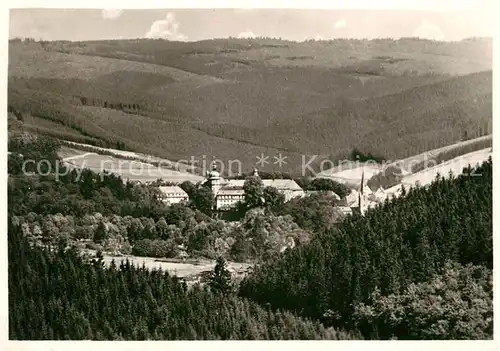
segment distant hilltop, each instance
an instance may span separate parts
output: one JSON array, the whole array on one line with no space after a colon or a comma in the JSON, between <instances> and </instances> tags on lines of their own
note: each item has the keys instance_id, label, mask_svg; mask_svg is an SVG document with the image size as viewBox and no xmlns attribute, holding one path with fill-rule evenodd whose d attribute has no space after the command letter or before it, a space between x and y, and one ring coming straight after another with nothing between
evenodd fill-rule
<instances>
[{"instance_id":1,"label":"distant hilltop","mask_svg":"<svg viewBox=\"0 0 500 351\"><path fill-rule=\"evenodd\" d=\"M325 160L335 161L350 158L355 150L364 155L374 155L383 159L396 160L458 142L466 132L470 139L491 133L492 109L492 40L482 38L473 38L456 42L438 42L413 38L360 40L338 39L327 41L296 42L267 38L241 39L230 38L188 42L176 42L150 39L76 42L60 41L42 42L11 40L9 44L8 108L11 118L30 130L74 142L144 154L175 161L204 156L208 160L239 160L249 172L256 166L256 156L264 154L272 158L281 154L287 163L265 165L262 171L301 174L302 157L316 156L312 169Z\"/></svg>"}]
</instances>

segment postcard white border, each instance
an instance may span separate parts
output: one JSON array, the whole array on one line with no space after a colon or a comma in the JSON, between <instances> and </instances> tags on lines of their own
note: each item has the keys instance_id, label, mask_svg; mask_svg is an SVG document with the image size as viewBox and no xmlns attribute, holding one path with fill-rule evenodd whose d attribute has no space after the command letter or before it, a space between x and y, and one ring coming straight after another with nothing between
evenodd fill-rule
<instances>
[{"instance_id":1,"label":"postcard white border","mask_svg":"<svg viewBox=\"0 0 500 351\"><path fill-rule=\"evenodd\" d=\"M6 206L7 192L7 130L5 117L4 128L0 128L2 144L0 156L4 166L2 173L2 184L0 198L5 200L2 206L3 213L1 220L3 230L0 236L0 276L3 283L0 289L0 349L21 351L28 350L88 350L92 347L121 351L145 349L152 350L178 350L187 348L209 350L255 350L270 349L291 351L307 348L335 350L407 350L494 350L499 349L494 341L415 341L277 341L197 341L113 342L70 341L8 341L7 238L7 210ZM182 1L136 0L110 0L106 1L90 0L84 2L55 0L8 0L6 5L2 5L0 21L0 32L3 38L1 42L0 57L2 68L0 72L0 111L7 112L7 61L9 21L9 8L102 8L105 2L105 8L134 9L169 8L238 8L255 9L264 8L368 9L437 11L480 8L500 14L500 7L497 0L354 0L345 1L335 0L326 1L310 0L266 1L262 0L248 1L200 1L186 0ZM499 87L498 58L500 51L498 37L500 25L496 24L494 36L494 104L493 133L498 136L500 125L494 117L500 115L499 104L500 98ZM497 249L496 228L498 228L498 207L500 194L498 184L498 157L493 152L494 166L494 195L493 199L494 251ZM498 296L494 293L495 335L499 335ZM494 255L494 272L498 266L498 255ZM494 289L496 292L498 280L495 273Z\"/></svg>"}]
</instances>

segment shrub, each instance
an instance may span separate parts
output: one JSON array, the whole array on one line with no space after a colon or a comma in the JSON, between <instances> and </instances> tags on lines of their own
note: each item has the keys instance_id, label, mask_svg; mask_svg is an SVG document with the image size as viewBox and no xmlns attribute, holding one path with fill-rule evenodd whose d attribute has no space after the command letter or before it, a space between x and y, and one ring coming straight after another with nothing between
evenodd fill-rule
<instances>
[{"instance_id":1,"label":"shrub","mask_svg":"<svg viewBox=\"0 0 500 351\"><path fill-rule=\"evenodd\" d=\"M166 257L175 257L176 253L176 247L174 241L161 240L157 240L143 239L135 242L135 243L132 249L132 254L138 256L159 257L157 258Z\"/></svg>"}]
</instances>

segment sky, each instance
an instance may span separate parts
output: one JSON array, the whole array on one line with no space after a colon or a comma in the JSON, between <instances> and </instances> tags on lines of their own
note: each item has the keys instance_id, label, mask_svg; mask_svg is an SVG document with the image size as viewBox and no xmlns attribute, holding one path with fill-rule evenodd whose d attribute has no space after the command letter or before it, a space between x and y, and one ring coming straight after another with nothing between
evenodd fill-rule
<instances>
[{"instance_id":1,"label":"sky","mask_svg":"<svg viewBox=\"0 0 500 351\"><path fill-rule=\"evenodd\" d=\"M75 41L109 39L148 38L160 38L183 41L193 41L213 38L266 36L298 41L310 39L404 37L416 36L423 38L448 41L474 37L493 36L493 11L477 9L469 9L441 12L422 11L368 10L243 9L163 9L159 10L135 9L115 10L93 9L37 9L26 8L10 10L9 37L30 37L39 40L70 40Z\"/></svg>"}]
</instances>

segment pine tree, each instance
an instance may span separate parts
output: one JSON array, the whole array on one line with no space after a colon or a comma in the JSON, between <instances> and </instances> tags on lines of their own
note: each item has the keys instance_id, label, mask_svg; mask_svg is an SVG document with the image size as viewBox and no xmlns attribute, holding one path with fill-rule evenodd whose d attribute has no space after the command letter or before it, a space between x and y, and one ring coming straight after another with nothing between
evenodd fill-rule
<instances>
[{"instance_id":1,"label":"pine tree","mask_svg":"<svg viewBox=\"0 0 500 351\"><path fill-rule=\"evenodd\" d=\"M96 243L102 243L107 237L107 232L106 225L102 222L99 223L94 235L93 240Z\"/></svg>"},{"instance_id":2,"label":"pine tree","mask_svg":"<svg viewBox=\"0 0 500 351\"><path fill-rule=\"evenodd\" d=\"M216 263L215 267L209 278L208 285L213 292L219 292L225 295L231 293L233 288L231 280L231 273L227 270L225 261L223 257L218 257Z\"/></svg>"}]
</instances>

